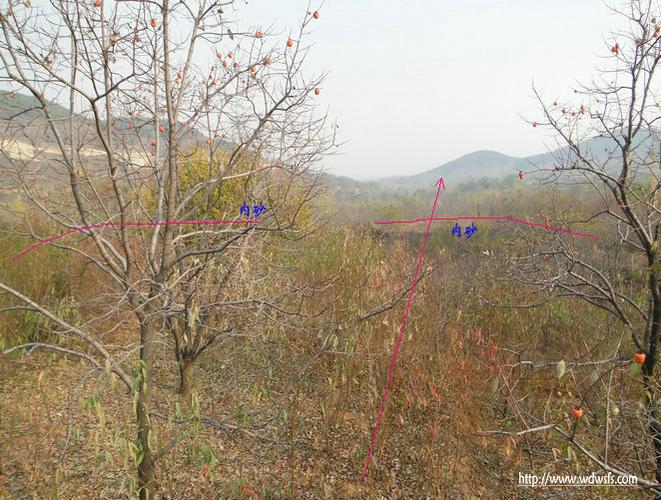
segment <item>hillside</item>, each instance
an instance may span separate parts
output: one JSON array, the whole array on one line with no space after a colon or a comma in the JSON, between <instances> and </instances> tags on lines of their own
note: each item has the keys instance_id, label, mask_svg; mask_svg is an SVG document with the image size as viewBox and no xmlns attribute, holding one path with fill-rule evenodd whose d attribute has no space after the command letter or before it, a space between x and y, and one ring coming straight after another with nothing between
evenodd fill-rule
<instances>
[{"instance_id":1,"label":"hillside","mask_svg":"<svg viewBox=\"0 0 661 500\"><path fill-rule=\"evenodd\" d=\"M54 136L49 128L40 102L32 96L17 92L4 91L0 90L0 140L4 140L6 145L10 142L18 141L20 146L28 149L36 144L55 144ZM115 117L115 125L117 133L122 135L122 140L127 142L133 149L144 150L145 146L154 136L154 125L151 119L132 118L127 115ZM74 115L74 128L80 131L81 142L86 144L83 150L89 147L100 149L101 145L98 140L96 144L87 142L84 137L95 136L95 126L93 122L93 115L88 106L83 112ZM206 141L206 135L200 131L180 123L178 131L179 141L185 144L198 144ZM63 123L69 116L69 110L61 105L51 101L47 101L49 111L54 121ZM216 139L221 148L229 151L235 147L232 143ZM163 115L160 123L167 123L167 118ZM128 129L130 123L133 129Z\"/></svg>"},{"instance_id":2,"label":"hillside","mask_svg":"<svg viewBox=\"0 0 661 500\"><path fill-rule=\"evenodd\" d=\"M499 152L487 150L480 150L465 155L422 173L408 176L396 176L383 178L373 181L369 184L387 190L398 189L417 189L432 185L441 176L452 179L454 184L484 179L501 179L508 176L515 176L519 170L526 171L530 175L535 176L534 171L541 168L550 166L559 159L566 159L574 155L567 147L563 147L542 153L523 157L514 157ZM613 139L605 137L593 137L580 143L581 151L588 157L602 161L609 157L618 158L618 145ZM658 142L658 131L652 130L639 134L634 142L635 154L640 158L655 156ZM647 174L642 170L633 177ZM612 167L617 168L616 162Z\"/></svg>"},{"instance_id":3,"label":"hillside","mask_svg":"<svg viewBox=\"0 0 661 500\"><path fill-rule=\"evenodd\" d=\"M381 179L377 182L384 187L417 187L432 184L441 176L452 177L455 182L481 177L498 178L514 173L525 166L525 159L509 156L495 151L479 150L468 154L425 172L409 176L398 176Z\"/></svg>"},{"instance_id":4,"label":"hillside","mask_svg":"<svg viewBox=\"0 0 661 500\"><path fill-rule=\"evenodd\" d=\"M11 120L14 122L19 122L25 124L29 124L36 120L43 120L43 115L40 110L41 106L37 99L31 96L21 93L0 90L0 120ZM68 117L68 110L62 106L52 103L50 109L54 119L63 119Z\"/></svg>"}]
</instances>

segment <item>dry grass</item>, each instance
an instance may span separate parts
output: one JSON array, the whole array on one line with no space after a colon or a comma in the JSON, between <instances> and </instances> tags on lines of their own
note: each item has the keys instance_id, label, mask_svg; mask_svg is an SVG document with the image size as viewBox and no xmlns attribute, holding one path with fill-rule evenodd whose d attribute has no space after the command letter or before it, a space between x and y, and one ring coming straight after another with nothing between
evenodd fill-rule
<instances>
[{"instance_id":1,"label":"dry grass","mask_svg":"<svg viewBox=\"0 0 661 500\"><path fill-rule=\"evenodd\" d=\"M495 351L499 364L507 361L499 347L528 346L528 354L545 360L571 354L565 339L569 332L589 335L593 322L576 322L573 315L587 311L577 302L571 314L554 317L554 328L542 337L530 314L507 315L498 310L483 308L470 292L487 261L479 259L480 248L459 256L439 239L431 239L427 263L435 269L418 285L368 481L359 482L404 305L402 300L395 307L364 322L351 322L406 288L414 265L419 234L380 242L367 233L346 229L344 233L329 235L327 242L311 241L297 268L302 277L316 279L342 265L342 276L316 302L336 304L320 318L303 322L290 331L268 322L253 337L230 339L205 355L193 372L201 416L220 425L182 424L153 417L161 443L183 431L182 439L157 465L162 493L170 498L501 498L549 494L517 487L518 473L550 470L560 473L595 470L586 460L554 460L552 449L559 441L543 434L517 440L477 436L477 430L507 428L514 422L503 391L493 389ZM125 450L135 433L130 399L119 386L112 388L105 373L89 372L86 365L39 352L28 358L6 357L0 367L3 407L0 422L0 448L4 450L0 464L0 494L9 497L116 498L128 496L135 466ZM176 366L165 341L159 353L155 381L155 411L164 415L177 415L177 405L186 408L176 392ZM549 390L573 390L566 379L561 385L548 370L526 378L530 406L543 403ZM343 325L331 350L322 355L302 377L299 369L318 353L324 326ZM627 490L593 488L579 492L584 496L626 498ZM135 332L123 331L113 342L130 342ZM629 460L628 450L620 449L619 456Z\"/></svg>"}]
</instances>

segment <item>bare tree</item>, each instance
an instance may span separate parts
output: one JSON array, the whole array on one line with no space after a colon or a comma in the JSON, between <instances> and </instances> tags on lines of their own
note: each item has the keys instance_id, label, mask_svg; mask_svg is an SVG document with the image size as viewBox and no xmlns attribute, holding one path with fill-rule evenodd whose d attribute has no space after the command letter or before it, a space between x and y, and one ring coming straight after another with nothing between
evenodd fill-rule
<instances>
[{"instance_id":1,"label":"bare tree","mask_svg":"<svg viewBox=\"0 0 661 500\"><path fill-rule=\"evenodd\" d=\"M262 253L268 244L302 237L315 227L315 217L306 208L318 189L317 163L334 146L334 127L314 109L322 76L308 81L302 71L309 47L304 42L315 16L307 12L297 32L285 37L260 27L241 30L231 18L236 12L232 0L86 2L54 0L43 6L11 0L0 7L0 79L8 90L30 95L31 101L3 123L1 173L31 207L20 225L22 233L39 242L60 231L68 236L49 242L85 260L98 271L104 291L89 300L90 317L77 327L5 283L0 288L27 308L47 317L60 336L75 336L84 342L65 348L58 344L36 343L12 347L52 349L83 358L97 368L113 371L136 397L138 475L141 499L156 491L155 463L170 446L154 450L154 426L150 419L156 345L161 337L173 346L180 369L182 393L190 392L190 366L196 358L220 339L249 328L239 310L268 309L288 317L297 315L296 301L308 290L305 285L280 280L281 287L263 286L265 276L248 272L251 259L258 259L261 272L269 266ZM139 339L137 373L131 376L124 365L135 349L103 346L108 334L120 328L134 330ZM37 215L50 221L45 235L32 222Z\"/></svg>"},{"instance_id":2,"label":"bare tree","mask_svg":"<svg viewBox=\"0 0 661 500\"><path fill-rule=\"evenodd\" d=\"M578 86L570 102L548 101L535 89L544 117L531 125L552 133L556 148L552 160L538 166L537 173L549 183L571 186L571 197L585 197L582 209L591 212L588 217L576 216L577 207L558 224L567 223L572 227L584 223L601 236L597 242L550 233L532 238L528 233L523 240L529 251L513 259L508 278L527 286L526 298L515 307L534 307L545 302L549 296L581 299L619 320L583 343L575 337L565 339L568 347L575 354L575 361L558 360L556 369L560 377L569 369L574 373L573 388L579 395L574 412L574 423L569 430L550 418L549 407L525 409L517 387L529 369L552 369L557 363L534 363L521 353L504 355L504 390L514 414L525 430L511 434L517 436L554 428L582 454L603 469L622 475L635 473L627 465L617 466L609 458L609 445L617 436L613 429L613 417L619 421L619 435L630 437L639 432L633 449L648 449L657 483L639 477L639 484L658 492L661 479L661 426L659 409L658 350L661 332L661 268L659 262L659 239L661 207L659 203L661 137L658 126L661 91L657 74L661 55L661 9L653 0L632 0L622 9L613 9L624 23L624 30L613 32L607 42L604 66L590 83ZM616 400L627 400L627 385L620 375L630 366L633 375L640 364L642 369L641 383L646 397L644 416L639 419L635 414L613 413ZM595 449L581 440L577 431L584 407L606 414L603 425L589 431L593 437L604 440L603 448ZM610 337L616 341L612 353L605 359L595 359L594 354ZM638 455L629 464L639 462L643 473L645 468ZM633 345L638 352L634 359L628 345ZM537 295L531 300L531 288Z\"/></svg>"}]
</instances>

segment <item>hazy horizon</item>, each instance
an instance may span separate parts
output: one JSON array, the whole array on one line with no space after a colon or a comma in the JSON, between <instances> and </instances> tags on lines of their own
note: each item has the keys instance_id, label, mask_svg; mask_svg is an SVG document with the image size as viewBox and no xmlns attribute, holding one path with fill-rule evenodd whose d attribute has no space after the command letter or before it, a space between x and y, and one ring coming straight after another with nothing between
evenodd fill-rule
<instances>
[{"instance_id":1,"label":"hazy horizon","mask_svg":"<svg viewBox=\"0 0 661 500\"><path fill-rule=\"evenodd\" d=\"M333 0L320 8L321 18L313 24L311 39L314 43L307 66L308 74L330 71L319 99L339 125L340 139L345 142L340 155L326 159L325 165L327 172L360 180L420 173L477 150L492 150L511 156L522 157L545 152L544 132L525 121L539 119L538 107L532 96L532 80L550 101L571 98L573 84L595 74L594 67L610 55L604 40L616 20L606 4L600 0L563 0L543 5L522 1L473 1L458 5L446 0L422 0L410 2L405 9L393 2ZM253 0L237 11L237 19L254 24L275 22L273 33L295 26L306 10L308 0L290 0L285 8L263 0Z\"/></svg>"},{"instance_id":2,"label":"hazy horizon","mask_svg":"<svg viewBox=\"0 0 661 500\"><path fill-rule=\"evenodd\" d=\"M533 128L528 121L540 120L539 106L532 95L532 81L548 101L569 101L573 96L572 85L596 74L595 66L612 57L604 40L619 21L602 0L559 0L552 5L533 5L522 0L473 0L457 6L447 0L413 0L404 9L392 2L333 0L321 5L312 2L310 9L320 10L320 18L311 22L308 41L313 44L304 70L308 78L329 71L318 98L320 111L328 110L331 121L338 124L339 154L325 158L324 165L326 172L359 180L419 174L476 151L487 150L518 158L548 152L543 127ZM308 9L308 0L290 0L283 6L267 0L253 0L226 13L245 29L263 29L276 44L295 30ZM196 61L201 68L209 64L205 57Z\"/></svg>"}]
</instances>

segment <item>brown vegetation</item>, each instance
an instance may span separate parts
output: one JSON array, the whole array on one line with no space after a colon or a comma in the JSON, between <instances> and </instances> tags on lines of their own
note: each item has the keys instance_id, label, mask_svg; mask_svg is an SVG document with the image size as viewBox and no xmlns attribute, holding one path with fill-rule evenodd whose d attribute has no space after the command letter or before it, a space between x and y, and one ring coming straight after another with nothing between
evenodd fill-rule
<instances>
[{"instance_id":1,"label":"brown vegetation","mask_svg":"<svg viewBox=\"0 0 661 500\"><path fill-rule=\"evenodd\" d=\"M0 497L281 498L459 498L520 496L519 473L635 475L636 490L607 486L562 491L602 498L661 493L661 433L658 422L658 346L661 324L659 187L655 87L648 85L661 58L659 32L650 7L633 0L628 17L633 27L612 46L625 84L583 89L586 102L542 103L543 118L532 123L538 129L553 129L563 147L535 172L513 171L510 179L478 187L449 185L442 195L443 215L512 215L547 225L595 234L597 241L505 222L478 221L479 231L470 240L453 238L449 222L433 223L368 481L359 481L407 295L424 235L422 225L373 226L373 219L425 217L434 189L390 198L328 196L317 163L335 148L334 130L315 110L322 79L304 79L305 39L318 11L305 13L295 42L249 26L239 31L223 14L228 2L148 5L127 3L109 18L104 3L53 1L52 24L67 34L70 45L55 43L63 35L45 31L24 5L0 13L2 78L31 96L21 118L2 116L4 144L25 144L19 156L14 145L1 150L2 201L6 206L0 242L0 375L2 406L0 417ZM241 203L266 205L256 224L223 227L163 223L175 221L244 220ZM200 47L215 55L213 67L197 68L191 54ZM188 21L194 36L185 42L172 35L175 22ZM67 231L71 234L14 258L32 243ZM48 98L68 95L68 111ZM32 37L53 43L34 50ZM234 63L219 65L224 53Z\"/></svg>"}]
</instances>

